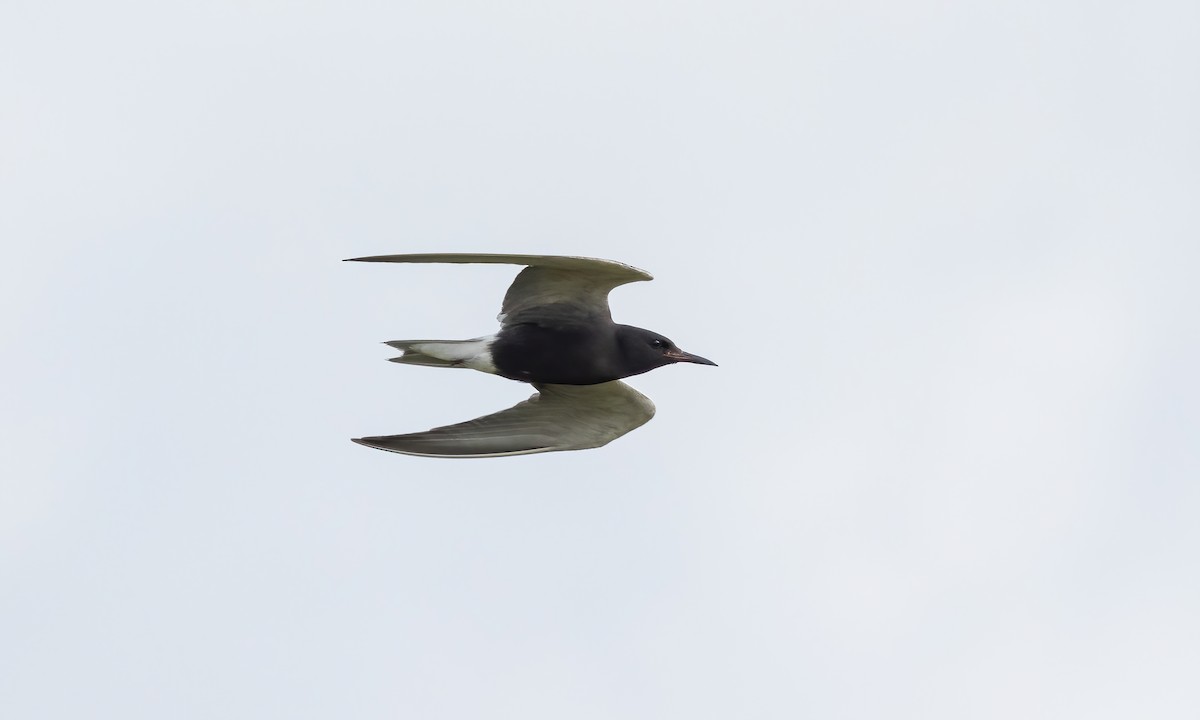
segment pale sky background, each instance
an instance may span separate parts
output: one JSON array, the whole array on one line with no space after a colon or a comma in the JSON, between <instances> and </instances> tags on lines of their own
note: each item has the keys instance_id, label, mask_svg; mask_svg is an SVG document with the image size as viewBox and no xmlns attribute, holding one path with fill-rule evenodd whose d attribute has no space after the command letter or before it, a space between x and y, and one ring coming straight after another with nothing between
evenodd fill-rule
<instances>
[{"instance_id":1,"label":"pale sky background","mask_svg":"<svg viewBox=\"0 0 1200 720\"><path fill-rule=\"evenodd\" d=\"M0 8L0 295L0 717L16 719L369 718L849 718L1196 718L1200 708L1200 6L1193 2L249 2L6 2ZM578 254L623 260L658 277L613 293L614 314L721 364L664 368L631 381L659 405L652 423L598 451L462 462L410 458L354 446L349 437L415 431L508 407L530 389L492 376L388 364L381 340L489 333L513 268L344 264L345 256L432 251Z\"/></svg>"}]
</instances>

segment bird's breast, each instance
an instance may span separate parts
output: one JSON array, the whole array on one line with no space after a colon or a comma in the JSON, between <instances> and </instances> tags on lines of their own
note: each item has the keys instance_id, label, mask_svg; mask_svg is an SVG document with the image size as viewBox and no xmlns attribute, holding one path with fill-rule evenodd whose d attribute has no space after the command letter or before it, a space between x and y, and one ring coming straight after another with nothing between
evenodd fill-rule
<instances>
[{"instance_id":1,"label":"bird's breast","mask_svg":"<svg viewBox=\"0 0 1200 720\"><path fill-rule=\"evenodd\" d=\"M492 359L498 374L511 379L530 382L571 385L590 385L618 379L616 356L619 352L615 337L603 329L580 327L552 328L534 324L520 324L507 327L498 334L491 347Z\"/></svg>"}]
</instances>

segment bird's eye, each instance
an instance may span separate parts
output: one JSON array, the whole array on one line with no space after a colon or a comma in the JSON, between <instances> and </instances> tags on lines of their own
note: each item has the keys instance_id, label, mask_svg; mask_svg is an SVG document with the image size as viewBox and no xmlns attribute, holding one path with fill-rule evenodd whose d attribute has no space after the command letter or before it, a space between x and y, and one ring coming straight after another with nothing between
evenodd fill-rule
<instances>
[{"instance_id":1,"label":"bird's eye","mask_svg":"<svg viewBox=\"0 0 1200 720\"><path fill-rule=\"evenodd\" d=\"M661 339L656 338L651 341L651 346L658 349L662 349L667 347L667 342Z\"/></svg>"}]
</instances>

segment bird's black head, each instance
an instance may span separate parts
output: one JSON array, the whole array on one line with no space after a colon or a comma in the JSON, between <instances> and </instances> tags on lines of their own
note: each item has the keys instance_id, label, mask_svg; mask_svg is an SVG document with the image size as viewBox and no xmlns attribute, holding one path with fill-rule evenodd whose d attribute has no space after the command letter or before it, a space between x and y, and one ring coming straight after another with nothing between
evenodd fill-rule
<instances>
[{"instance_id":1,"label":"bird's black head","mask_svg":"<svg viewBox=\"0 0 1200 720\"><path fill-rule=\"evenodd\" d=\"M665 365L682 362L710 365L717 365L708 359L683 351L667 338L655 332L627 325L617 325L617 339L625 365L630 369L629 375L641 374Z\"/></svg>"}]
</instances>

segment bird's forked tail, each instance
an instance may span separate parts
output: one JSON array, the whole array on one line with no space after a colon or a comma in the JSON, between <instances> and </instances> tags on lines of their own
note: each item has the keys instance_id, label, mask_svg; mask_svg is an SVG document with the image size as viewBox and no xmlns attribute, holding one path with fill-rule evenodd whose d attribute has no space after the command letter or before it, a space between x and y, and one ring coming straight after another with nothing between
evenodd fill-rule
<instances>
[{"instance_id":1,"label":"bird's forked tail","mask_svg":"<svg viewBox=\"0 0 1200 720\"><path fill-rule=\"evenodd\" d=\"M494 335L466 340L397 340L384 343L403 352L401 356L390 358L391 362L436 367L458 367L474 369L484 372L495 373L496 369L492 361L490 349Z\"/></svg>"}]
</instances>

